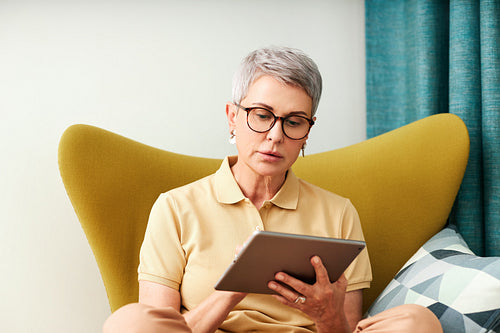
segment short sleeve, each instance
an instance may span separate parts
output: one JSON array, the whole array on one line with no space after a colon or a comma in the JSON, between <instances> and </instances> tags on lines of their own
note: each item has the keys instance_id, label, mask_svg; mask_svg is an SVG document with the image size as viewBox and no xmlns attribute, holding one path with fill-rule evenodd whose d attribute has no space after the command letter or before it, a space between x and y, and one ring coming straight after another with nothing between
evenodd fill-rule
<instances>
[{"instance_id":1,"label":"short sleeve","mask_svg":"<svg viewBox=\"0 0 500 333\"><path fill-rule=\"evenodd\" d=\"M177 208L174 199L167 193L161 194L152 207L140 253L140 263L138 269L138 279L158 283L178 290L181 283L186 262L185 255L181 241L182 230Z\"/></svg>"},{"instance_id":2,"label":"short sleeve","mask_svg":"<svg viewBox=\"0 0 500 333\"><path fill-rule=\"evenodd\" d=\"M372 280L372 271L367 248L366 246L358 256L345 271L345 275L348 281L347 291L369 288ZM347 199L342 216L341 227L341 233L343 238L364 241L364 238L359 216L356 209L350 201Z\"/></svg>"}]
</instances>

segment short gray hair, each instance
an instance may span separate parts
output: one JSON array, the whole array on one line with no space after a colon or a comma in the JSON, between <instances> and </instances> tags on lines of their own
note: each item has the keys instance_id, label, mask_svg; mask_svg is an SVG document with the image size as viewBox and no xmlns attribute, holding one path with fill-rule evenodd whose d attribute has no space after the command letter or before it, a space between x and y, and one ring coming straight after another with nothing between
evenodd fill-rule
<instances>
[{"instance_id":1,"label":"short gray hair","mask_svg":"<svg viewBox=\"0 0 500 333\"><path fill-rule=\"evenodd\" d=\"M314 61L301 50L285 47L271 47L255 50L243 59L233 78L233 83L232 92L233 102L239 104L246 97L250 85L258 78L264 75L269 75L281 82L302 88L312 98L312 116L315 115L321 95L322 89L322 78L317 66Z\"/></svg>"}]
</instances>

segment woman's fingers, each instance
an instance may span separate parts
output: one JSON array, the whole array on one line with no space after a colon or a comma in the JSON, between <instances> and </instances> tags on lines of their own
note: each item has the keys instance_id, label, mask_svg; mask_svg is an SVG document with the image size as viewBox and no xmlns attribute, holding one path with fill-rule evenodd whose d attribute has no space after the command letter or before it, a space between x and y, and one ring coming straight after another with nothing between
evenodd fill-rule
<instances>
[{"instance_id":1,"label":"woman's fingers","mask_svg":"<svg viewBox=\"0 0 500 333\"><path fill-rule=\"evenodd\" d=\"M303 295L307 295L309 294L312 287L312 286L308 284L289 275L282 272L280 272L275 275L276 280L283 283L284 284L291 287L293 290L292 292L294 295L301 294L298 296Z\"/></svg>"},{"instance_id":2,"label":"woman's fingers","mask_svg":"<svg viewBox=\"0 0 500 333\"><path fill-rule=\"evenodd\" d=\"M288 300L293 301L297 296L297 291L293 290L291 285L290 284L291 289L282 284L277 282L278 281L286 283L285 280L288 280L282 276L286 274L282 273L278 273L276 276L276 281L270 281L268 285L268 287L284 297Z\"/></svg>"},{"instance_id":3,"label":"woman's fingers","mask_svg":"<svg viewBox=\"0 0 500 333\"><path fill-rule=\"evenodd\" d=\"M267 286L278 294L273 296L281 303L299 310L308 315L316 324L321 323L328 325L334 322L345 322L344 305L345 295L348 282L343 273L333 284L330 281L327 270L318 256L315 256L310 259L316 275L316 282L311 285L301 281L283 272L277 273L274 281L270 281Z\"/></svg>"},{"instance_id":4,"label":"woman's fingers","mask_svg":"<svg viewBox=\"0 0 500 333\"><path fill-rule=\"evenodd\" d=\"M322 284L329 284L331 283L329 277L328 272L326 268L323 264L319 256L313 256L311 259L311 263L313 266L315 271L316 277L316 282Z\"/></svg>"},{"instance_id":5,"label":"woman's fingers","mask_svg":"<svg viewBox=\"0 0 500 333\"><path fill-rule=\"evenodd\" d=\"M313 285L308 284L289 275L282 272L280 272L275 275L276 280L291 288L292 290L283 286L282 284L274 282L274 281L270 283L269 287L273 290L282 295L290 301L294 301L297 296L304 295L308 295L313 293ZM326 286L330 286L331 283L328 274L328 272L322 263L321 259L317 256L313 256L311 259L311 263L315 271L316 277L316 283L320 285Z\"/></svg>"},{"instance_id":6,"label":"woman's fingers","mask_svg":"<svg viewBox=\"0 0 500 333\"><path fill-rule=\"evenodd\" d=\"M270 281L268 285L270 289L276 292L275 298L281 302L290 306L302 309L306 305L309 307L317 307L326 300L332 301L331 297L337 298L345 293L348 282L343 273L335 283L331 283L329 277L327 270L318 256L311 257L311 263L315 271L316 277L316 283L312 285L308 284L285 273L280 272L275 275L275 281ZM332 296L338 292L337 296Z\"/></svg>"}]
</instances>

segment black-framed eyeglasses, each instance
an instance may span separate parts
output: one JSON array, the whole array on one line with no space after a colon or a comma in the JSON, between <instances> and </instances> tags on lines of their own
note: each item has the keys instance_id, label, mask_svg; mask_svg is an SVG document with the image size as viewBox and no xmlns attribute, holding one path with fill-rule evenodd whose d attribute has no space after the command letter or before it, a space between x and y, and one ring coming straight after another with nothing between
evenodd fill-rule
<instances>
[{"instance_id":1,"label":"black-framed eyeglasses","mask_svg":"<svg viewBox=\"0 0 500 333\"><path fill-rule=\"evenodd\" d=\"M292 114L284 117L278 117L271 111L262 107L244 107L238 104L234 104L239 108L247 112L247 125L252 130L259 133L263 133L271 130L278 120L280 120L282 130L285 136L293 140L299 140L305 138L308 134L315 121L304 116Z\"/></svg>"}]
</instances>

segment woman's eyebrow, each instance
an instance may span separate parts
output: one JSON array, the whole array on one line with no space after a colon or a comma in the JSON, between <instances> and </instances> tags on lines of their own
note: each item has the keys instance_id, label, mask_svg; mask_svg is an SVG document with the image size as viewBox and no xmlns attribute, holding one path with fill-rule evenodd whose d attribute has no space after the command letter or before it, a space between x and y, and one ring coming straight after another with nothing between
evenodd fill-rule
<instances>
[{"instance_id":1,"label":"woman's eyebrow","mask_svg":"<svg viewBox=\"0 0 500 333\"><path fill-rule=\"evenodd\" d=\"M271 111L274 111L274 108L271 106L264 103L258 102L257 102L250 104L253 106L257 106L262 107ZM303 115L307 117L310 116L304 111L292 111L286 115Z\"/></svg>"},{"instance_id":2,"label":"woman's eyebrow","mask_svg":"<svg viewBox=\"0 0 500 333\"><path fill-rule=\"evenodd\" d=\"M273 111L274 110L272 106L266 104L264 103L256 102L251 104L253 105L251 106L259 106L267 109L271 111Z\"/></svg>"}]
</instances>

